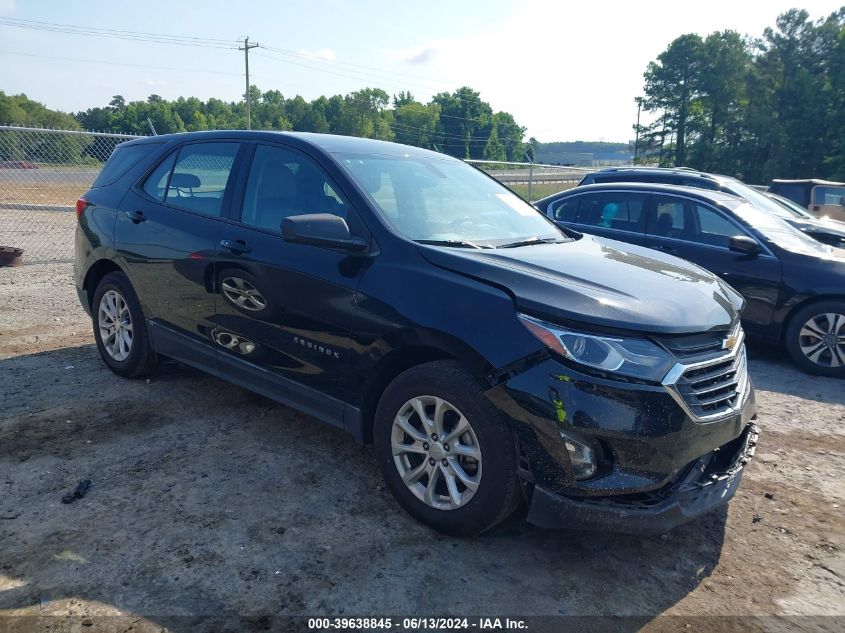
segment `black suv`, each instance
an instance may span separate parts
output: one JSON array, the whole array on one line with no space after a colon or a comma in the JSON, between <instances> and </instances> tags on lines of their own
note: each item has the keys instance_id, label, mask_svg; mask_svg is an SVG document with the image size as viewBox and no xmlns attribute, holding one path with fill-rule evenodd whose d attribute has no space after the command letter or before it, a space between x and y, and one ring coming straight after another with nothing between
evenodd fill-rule
<instances>
[{"instance_id":1,"label":"black suv","mask_svg":"<svg viewBox=\"0 0 845 633\"><path fill-rule=\"evenodd\" d=\"M671 184L720 191L742 198L762 210L785 221L814 239L823 243L840 248L845 248L845 223L828 218L820 219L806 210L800 211L785 208L762 193L732 177L707 173L684 168L619 167L621 168L609 168L585 175L578 185L632 182Z\"/></svg>"},{"instance_id":2,"label":"black suv","mask_svg":"<svg viewBox=\"0 0 845 633\"><path fill-rule=\"evenodd\" d=\"M806 371L834 377L845 377L845 252L817 242L784 222L742 199L725 193L697 188L645 183L615 183L581 186L540 200L535 205L565 227L658 250L684 258L721 276L745 297L748 303L743 315L743 323L748 334L785 347L794 361Z\"/></svg>"},{"instance_id":3,"label":"black suv","mask_svg":"<svg viewBox=\"0 0 845 633\"><path fill-rule=\"evenodd\" d=\"M576 526L659 533L722 504L733 496L756 441L754 393L749 379L739 314L744 300L725 283L698 267L671 256L563 230L497 182L464 162L433 152L385 142L326 135L240 131L181 134L137 140L119 146L77 208L75 278L81 302L92 315L96 344L107 367L127 378L147 374L163 355L199 368L347 430L360 443L372 442L386 483L401 505L417 519L450 534L476 534L496 524L525 502L529 520L541 526Z\"/></svg>"}]
</instances>

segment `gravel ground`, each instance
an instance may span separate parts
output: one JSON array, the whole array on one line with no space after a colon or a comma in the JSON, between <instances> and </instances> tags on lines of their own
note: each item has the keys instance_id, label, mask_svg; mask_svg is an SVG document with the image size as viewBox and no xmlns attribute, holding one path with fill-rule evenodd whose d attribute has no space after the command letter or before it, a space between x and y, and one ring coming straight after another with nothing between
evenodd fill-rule
<instances>
[{"instance_id":1,"label":"gravel ground","mask_svg":"<svg viewBox=\"0 0 845 633\"><path fill-rule=\"evenodd\" d=\"M239 617L245 631L271 627L270 615L530 615L639 616L626 622L652 630L736 630L843 630L845 624L845 395L844 382L803 375L773 350L752 348L750 367L758 392L762 438L738 494L729 507L660 537L646 538L533 528L518 516L477 539L455 539L441 536L403 514L383 486L370 448L358 446L338 430L190 368L169 362L150 380L125 380L112 375L99 360L86 316L77 303L69 264L47 264L0 270L0 630L30 630L38 625L56 630L213 630L200 616ZM67 506L60 502L83 478L93 481L88 496ZM56 616L35 621L25 616Z\"/></svg>"}]
</instances>

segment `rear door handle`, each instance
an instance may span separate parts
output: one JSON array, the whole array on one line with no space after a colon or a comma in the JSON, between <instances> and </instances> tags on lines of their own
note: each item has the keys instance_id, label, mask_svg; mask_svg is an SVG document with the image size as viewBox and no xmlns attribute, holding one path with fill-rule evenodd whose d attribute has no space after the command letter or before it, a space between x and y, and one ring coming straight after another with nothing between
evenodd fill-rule
<instances>
[{"instance_id":1,"label":"rear door handle","mask_svg":"<svg viewBox=\"0 0 845 633\"><path fill-rule=\"evenodd\" d=\"M248 253L252 250L244 240L231 240L225 239L220 242L221 247L235 254L244 254Z\"/></svg>"},{"instance_id":2,"label":"rear door handle","mask_svg":"<svg viewBox=\"0 0 845 633\"><path fill-rule=\"evenodd\" d=\"M146 217L143 212L139 211L126 211L125 214L133 223L137 224L146 221Z\"/></svg>"}]
</instances>

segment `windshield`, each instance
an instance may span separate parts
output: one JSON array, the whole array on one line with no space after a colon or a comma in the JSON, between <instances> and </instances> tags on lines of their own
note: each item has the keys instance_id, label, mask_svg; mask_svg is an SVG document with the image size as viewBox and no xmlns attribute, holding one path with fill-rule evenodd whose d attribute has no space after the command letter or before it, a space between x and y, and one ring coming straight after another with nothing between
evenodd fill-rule
<instances>
[{"instance_id":1,"label":"windshield","mask_svg":"<svg viewBox=\"0 0 845 633\"><path fill-rule=\"evenodd\" d=\"M795 217L794 212L785 208L764 194L756 190L737 180L732 179L728 179L729 181L727 185L732 193L745 199L757 207L773 215L784 218L790 218Z\"/></svg>"},{"instance_id":2,"label":"windshield","mask_svg":"<svg viewBox=\"0 0 845 633\"><path fill-rule=\"evenodd\" d=\"M755 205L748 203L742 203L734 209L734 213L741 219L755 229L768 241L783 249L793 252L818 257L834 257L834 249L813 239L787 223L783 220L761 210Z\"/></svg>"},{"instance_id":3,"label":"windshield","mask_svg":"<svg viewBox=\"0 0 845 633\"><path fill-rule=\"evenodd\" d=\"M563 233L540 212L507 189L466 163L446 157L340 154L335 157L353 179L364 189L384 219L403 235L413 240L462 247L495 247L522 242L558 241L567 239Z\"/></svg>"},{"instance_id":4,"label":"windshield","mask_svg":"<svg viewBox=\"0 0 845 633\"><path fill-rule=\"evenodd\" d=\"M811 213L791 200L788 199L773 193L767 193L766 196L778 203L786 209L790 211L793 215L802 219L817 219Z\"/></svg>"}]
</instances>

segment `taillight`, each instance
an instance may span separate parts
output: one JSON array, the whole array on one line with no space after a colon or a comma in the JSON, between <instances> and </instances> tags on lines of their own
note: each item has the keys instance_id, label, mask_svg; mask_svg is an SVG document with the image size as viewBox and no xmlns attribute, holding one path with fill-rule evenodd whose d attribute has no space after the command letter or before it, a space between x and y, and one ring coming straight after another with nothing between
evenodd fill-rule
<instances>
[{"instance_id":1,"label":"taillight","mask_svg":"<svg viewBox=\"0 0 845 633\"><path fill-rule=\"evenodd\" d=\"M78 220L81 217L85 210L90 204L89 200L84 196L80 196L76 202L76 216Z\"/></svg>"}]
</instances>

